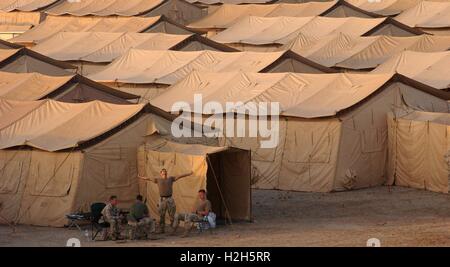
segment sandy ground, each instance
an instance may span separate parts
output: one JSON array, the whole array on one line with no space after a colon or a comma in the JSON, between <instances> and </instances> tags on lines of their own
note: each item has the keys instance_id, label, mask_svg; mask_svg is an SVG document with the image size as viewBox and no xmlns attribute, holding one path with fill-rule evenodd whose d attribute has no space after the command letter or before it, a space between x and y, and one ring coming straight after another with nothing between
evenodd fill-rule
<instances>
[{"instance_id":1,"label":"sandy ground","mask_svg":"<svg viewBox=\"0 0 450 267\"><path fill-rule=\"evenodd\" d=\"M109 241L88 242L78 229L65 229L42 227L18 226L14 233L9 226L0 226L0 246L64 246L70 237L80 238L83 246L365 246L368 238L378 238L383 246L450 246L450 195L397 187L393 187L390 192L387 186L369 189L329 194L255 190L253 194L253 223L236 223L230 226L223 226L216 229L213 235L193 233L188 239L177 236L161 236L160 240L146 241L128 241L124 243Z\"/></svg>"}]
</instances>

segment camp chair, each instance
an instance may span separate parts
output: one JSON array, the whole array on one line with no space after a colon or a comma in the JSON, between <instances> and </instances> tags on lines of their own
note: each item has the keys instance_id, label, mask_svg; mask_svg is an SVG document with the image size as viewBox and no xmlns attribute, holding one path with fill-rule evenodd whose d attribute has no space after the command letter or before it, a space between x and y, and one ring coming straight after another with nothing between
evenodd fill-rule
<instances>
[{"instance_id":1,"label":"camp chair","mask_svg":"<svg viewBox=\"0 0 450 267\"><path fill-rule=\"evenodd\" d=\"M212 234L215 227L215 224L214 226L209 223L211 222L207 219L209 218L205 216L201 220L197 220L193 222L199 232L200 233L205 232L203 231L209 230L209 233Z\"/></svg>"},{"instance_id":2,"label":"camp chair","mask_svg":"<svg viewBox=\"0 0 450 267\"><path fill-rule=\"evenodd\" d=\"M100 223L99 220L101 219L102 215L101 213L104 208L107 205L104 203L93 203L90 208L91 212L91 232L92 240L95 240L96 236L102 231L106 228L110 227L110 225L108 222L104 222Z\"/></svg>"}]
</instances>

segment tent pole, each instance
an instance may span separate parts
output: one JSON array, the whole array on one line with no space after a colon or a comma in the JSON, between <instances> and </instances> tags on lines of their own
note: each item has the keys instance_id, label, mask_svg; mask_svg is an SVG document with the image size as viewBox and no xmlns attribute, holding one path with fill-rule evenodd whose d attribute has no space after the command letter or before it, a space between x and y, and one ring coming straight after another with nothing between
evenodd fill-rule
<instances>
[{"instance_id":1,"label":"tent pole","mask_svg":"<svg viewBox=\"0 0 450 267\"><path fill-rule=\"evenodd\" d=\"M227 214L227 217L229 221L230 225L232 225L232 221L230 213L221 190L218 180L216 175L212 164L208 154L207 153L206 157L208 161L209 165L210 163L211 168L216 184L218 188L219 193L222 201L225 207L225 210Z\"/></svg>"}]
</instances>

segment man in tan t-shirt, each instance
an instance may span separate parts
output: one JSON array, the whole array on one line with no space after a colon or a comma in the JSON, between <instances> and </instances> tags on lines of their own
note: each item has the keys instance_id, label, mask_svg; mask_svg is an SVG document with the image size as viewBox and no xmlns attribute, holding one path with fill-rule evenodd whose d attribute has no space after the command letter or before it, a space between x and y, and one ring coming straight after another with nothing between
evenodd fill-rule
<instances>
[{"instance_id":1,"label":"man in tan t-shirt","mask_svg":"<svg viewBox=\"0 0 450 267\"><path fill-rule=\"evenodd\" d=\"M173 233L175 233L180 221L185 221L185 231L182 237L187 237L189 233L193 226L193 223L203 220L206 215L207 217L210 212L212 208L211 203L206 197L206 191L202 188L198 193L198 198L194 205L193 210L192 208L192 213L180 213L175 216L175 220L173 226Z\"/></svg>"},{"instance_id":2,"label":"man in tan t-shirt","mask_svg":"<svg viewBox=\"0 0 450 267\"><path fill-rule=\"evenodd\" d=\"M156 178L146 177L138 175L139 179L149 180L157 184L158 186L160 197L159 207L158 209L160 217L159 228L159 233L165 233L165 221L166 213L170 214L169 215L170 225L173 225L176 211L176 205L174 200L172 196L173 190L173 183L177 181L182 178L187 177L193 174L193 172L177 176L168 176L167 169L162 169L160 172L160 178Z\"/></svg>"}]
</instances>

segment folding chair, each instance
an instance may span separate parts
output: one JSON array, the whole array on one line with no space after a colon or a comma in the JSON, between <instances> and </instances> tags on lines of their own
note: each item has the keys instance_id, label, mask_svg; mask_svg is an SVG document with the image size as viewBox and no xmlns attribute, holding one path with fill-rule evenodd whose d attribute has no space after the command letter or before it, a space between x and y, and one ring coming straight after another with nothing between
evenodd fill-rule
<instances>
[{"instance_id":1,"label":"folding chair","mask_svg":"<svg viewBox=\"0 0 450 267\"><path fill-rule=\"evenodd\" d=\"M91 212L91 232L92 240L95 240L96 236L102 231L106 228L110 228L110 224L108 222L104 222L100 223L99 220L101 219L102 215L101 213L104 208L107 205L104 203L93 203L90 208Z\"/></svg>"}]
</instances>

